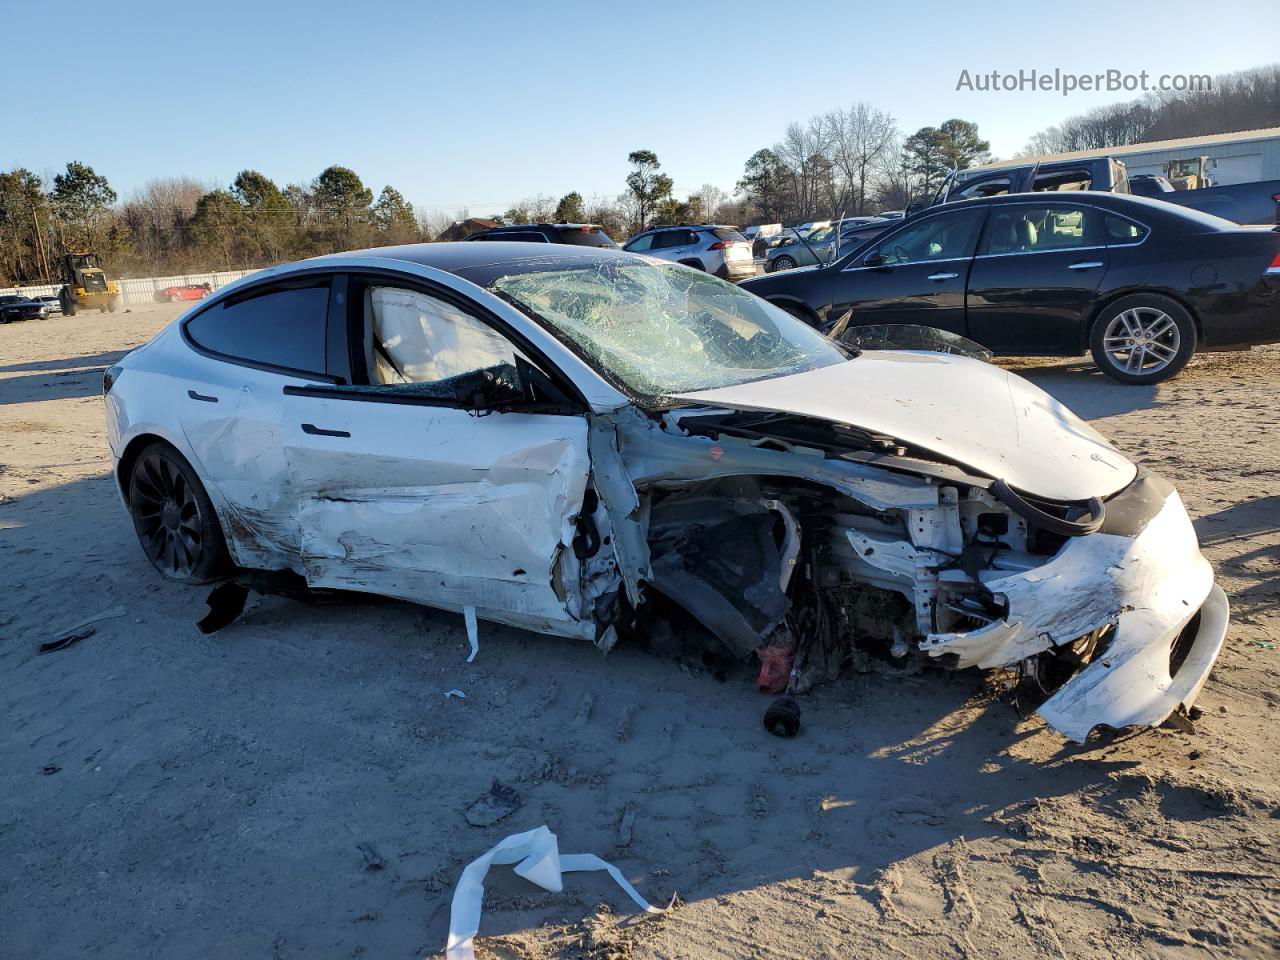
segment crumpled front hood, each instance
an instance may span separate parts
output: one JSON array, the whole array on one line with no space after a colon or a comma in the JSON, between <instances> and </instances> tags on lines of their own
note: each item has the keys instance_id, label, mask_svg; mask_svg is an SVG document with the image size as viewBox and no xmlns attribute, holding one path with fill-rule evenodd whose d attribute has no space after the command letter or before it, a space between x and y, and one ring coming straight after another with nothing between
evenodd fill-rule
<instances>
[{"instance_id":1,"label":"crumpled front hood","mask_svg":"<svg viewBox=\"0 0 1280 960\"><path fill-rule=\"evenodd\" d=\"M772 411L822 419L892 436L906 445L951 460L981 474L1001 479L1024 493L1055 500L1078 500L1108 496L1127 486L1136 476L1136 467L1068 408L1028 381L992 365L961 356L925 352L868 351L848 362L777 378L679 395L677 399L732 409Z\"/></svg>"}]
</instances>

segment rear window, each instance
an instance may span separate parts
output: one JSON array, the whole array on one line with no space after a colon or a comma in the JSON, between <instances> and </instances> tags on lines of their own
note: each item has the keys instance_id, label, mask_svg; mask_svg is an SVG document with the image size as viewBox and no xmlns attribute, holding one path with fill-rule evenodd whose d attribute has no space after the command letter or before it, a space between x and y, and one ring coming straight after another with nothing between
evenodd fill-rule
<instances>
[{"instance_id":1,"label":"rear window","mask_svg":"<svg viewBox=\"0 0 1280 960\"><path fill-rule=\"evenodd\" d=\"M186 325L187 334L197 345L230 358L261 364L323 374L325 370L325 336L329 287L326 279L322 285L281 289L218 304L196 315Z\"/></svg>"},{"instance_id":2,"label":"rear window","mask_svg":"<svg viewBox=\"0 0 1280 960\"><path fill-rule=\"evenodd\" d=\"M542 233L533 231L511 231L507 232L489 233L471 237L470 240L485 241L518 242L547 242L547 238Z\"/></svg>"},{"instance_id":3,"label":"rear window","mask_svg":"<svg viewBox=\"0 0 1280 960\"><path fill-rule=\"evenodd\" d=\"M614 247L615 245L611 238L600 228L589 228L585 230L578 227L572 228L559 228L561 242L567 244L594 247Z\"/></svg>"},{"instance_id":4,"label":"rear window","mask_svg":"<svg viewBox=\"0 0 1280 960\"><path fill-rule=\"evenodd\" d=\"M721 241L744 241L747 239L740 233L734 229L723 227L712 228L711 232Z\"/></svg>"}]
</instances>

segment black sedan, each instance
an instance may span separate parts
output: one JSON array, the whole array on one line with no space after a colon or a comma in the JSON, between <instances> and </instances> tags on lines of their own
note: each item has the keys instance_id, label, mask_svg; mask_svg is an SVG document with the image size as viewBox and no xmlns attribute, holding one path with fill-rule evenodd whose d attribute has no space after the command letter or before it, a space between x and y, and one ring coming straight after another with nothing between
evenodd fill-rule
<instances>
[{"instance_id":1,"label":"black sedan","mask_svg":"<svg viewBox=\"0 0 1280 960\"><path fill-rule=\"evenodd\" d=\"M1071 195L1019 194L975 199L935 207L871 240L829 266L768 275L743 282L743 287L828 332L844 321L849 325L914 324L941 328L964 336L1001 355L1076 356L1090 350L1100 370L1122 383L1154 383L1176 375L1200 347L1237 348L1280 341L1280 232L1238 224L1155 200L1100 192L1082 192Z\"/></svg>"},{"instance_id":2,"label":"black sedan","mask_svg":"<svg viewBox=\"0 0 1280 960\"><path fill-rule=\"evenodd\" d=\"M48 311L44 304L20 295L5 295L0 297L0 323L7 323L15 321L37 319L47 316Z\"/></svg>"}]
</instances>

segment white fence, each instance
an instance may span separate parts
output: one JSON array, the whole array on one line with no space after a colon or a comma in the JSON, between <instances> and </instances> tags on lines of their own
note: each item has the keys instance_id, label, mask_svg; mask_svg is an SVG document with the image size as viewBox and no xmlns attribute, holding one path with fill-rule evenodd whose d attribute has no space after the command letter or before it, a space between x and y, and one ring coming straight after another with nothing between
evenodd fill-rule
<instances>
[{"instance_id":1,"label":"white fence","mask_svg":"<svg viewBox=\"0 0 1280 960\"><path fill-rule=\"evenodd\" d=\"M122 279L115 280L120 285L122 305L126 307L154 302L158 291L171 286L194 285L208 283L214 291L258 271L248 270L179 275L163 277ZM18 288L0 288L0 295L15 294L31 296L59 295L61 284L49 285L35 285Z\"/></svg>"}]
</instances>

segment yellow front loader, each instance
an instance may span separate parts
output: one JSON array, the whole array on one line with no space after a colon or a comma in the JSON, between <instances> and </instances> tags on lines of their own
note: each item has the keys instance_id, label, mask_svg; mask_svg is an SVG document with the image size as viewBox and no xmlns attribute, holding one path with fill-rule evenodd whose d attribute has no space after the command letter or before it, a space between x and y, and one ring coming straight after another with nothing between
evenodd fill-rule
<instances>
[{"instance_id":1,"label":"yellow front loader","mask_svg":"<svg viewBox=\"0 0 1280 960\"><path fill-rule=\"evenodd\" d=\"M119 285L114 281L108 280L96 254L92 253L66 254L60 262L63 286L59 294L63 315L74 316L78 309L98 308L100 312L115 312L121 304Z\"/></svg>"}]
</instances>

